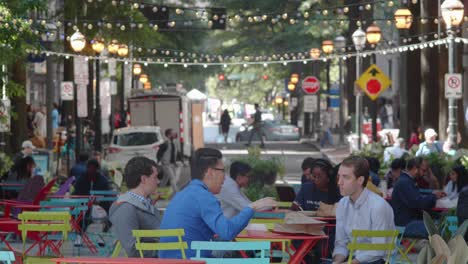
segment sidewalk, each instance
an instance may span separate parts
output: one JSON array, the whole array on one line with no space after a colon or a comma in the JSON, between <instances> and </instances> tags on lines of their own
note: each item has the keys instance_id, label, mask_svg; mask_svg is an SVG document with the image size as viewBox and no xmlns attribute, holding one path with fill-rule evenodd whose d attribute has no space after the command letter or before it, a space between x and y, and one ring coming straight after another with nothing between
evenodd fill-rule
<instances>
[{"instance_id":1,"label":"sidewalk","mask_svg":"<svg viewBox=\"0 0 468 264\"><path fill-rule=\"evenodd\" d=\"M301 139L301 143L305 143L313 146L321 152L324 158L328 158L333 164L337 164L341 163L344 159L350 155L350 150L348 142L346 140L346 135L345 138L345 143L340 145L339 142L339 134L333 134L333 136L334 146L329 146L328 144L325 148L320 147L320 142L315 138L305 138Z\"/></svg>"}]
</instances>

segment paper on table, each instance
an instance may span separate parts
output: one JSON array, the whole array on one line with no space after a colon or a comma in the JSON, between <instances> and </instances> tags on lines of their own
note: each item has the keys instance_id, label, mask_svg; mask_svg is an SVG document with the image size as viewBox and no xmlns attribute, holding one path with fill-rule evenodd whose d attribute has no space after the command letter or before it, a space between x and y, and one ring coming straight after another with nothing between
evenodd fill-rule
<instances>
[{"instance_id":1,"label":"paper on table","mask_svg":"<svg viewBox=\"0 0 468 264\"><path fill-rule=\"evenodd\" d=\"M301 212L289 212L291 213L287 213L284 220L285 224L296 224L315 225L325 225L326 223L327 222L320 221L313 218L305 215Z\"/></svg>"},{"instance_id":2,"label":"paper on table","mask_svg":"<svg viewBox=\"0 0 468 264\"><path fill-rule=\"evenodd\" d=\"M245 228L245 230L260 231L268 231L267 226L264 224L255 223L252 223L248 224Z\"/></svg>"}]
</instances>

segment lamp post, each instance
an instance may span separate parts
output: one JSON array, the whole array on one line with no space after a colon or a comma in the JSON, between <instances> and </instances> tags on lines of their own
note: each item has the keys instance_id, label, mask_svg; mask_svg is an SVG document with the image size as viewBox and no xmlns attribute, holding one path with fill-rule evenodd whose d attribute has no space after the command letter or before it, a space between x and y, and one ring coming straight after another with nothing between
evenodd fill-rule
<instances>
[{"instance_id":1,"label":"lamp post","mask_svg":"<svg viewBox=\"0 0 468 264\"><path fill-rule=\"evenodd\" d=\"M316 129L319 129L320 125L320 89L317 93L317 105L316 107L317 111L314 116L314 113L312 113L313 118L311 119L313 120L312 125L312 134L316 133ZM316 74L318 79L318 70L319 63L318 59L319 59L321 53L320 49L316 48L312 48L309 53L312 59L318 60L313 65L313 69L312 67L313 73L315 76Z\"/></svg>"},{"instance_id":2,"label":"lamp post","mask_svg":"<svg viewBox=\"0 0 468 264\"><path fill-rule=\"evenodd\" d=\"M458 27L463 19L464 13L464 7L463 3L458 0L445 0L441 5L441 13L447 28L448 42L448 73L450 74L455 73L455 67L456 67L454 59L455 47L454 43L455 35L456 34L454 29ZM454 98L448 98L448 123L449 127L448 138L450 143L452 143L452 148L457 149L457 100Z\"/></svg>"},{"instance_id":3,"label":"lamp post","mask_svg":"<svg viewBox=\"0 0 468 264\"><path fill-rule=\"evenodd\" d=\"M95 151L102 152L102 145L101 141L102 137L101 110L100 93L100 64L99 57L100 53L104 50L105 46L104 44L104 40L100 38L96 38L92 40L92 48L95 52L97 56L95 61L96 75L95 98L95 134L94 145Z\"/></svg>"},{"instance_id":4,"label":"lamp post","mask_svg":"<svg viewBox=\"0 0 468 264\"><path fill-rule=\"evenodd\" d=\"M408 121L408 97L407 74L407 57L406 52L400 52L399 55L400 64L399 71L399 94L400 116L400 134L402 138L407 139L409 134ZM401 34L404 38L408 33L408 29L410 28L413 21L413 16L410 10L406 8L402 8L395 11L394 16L396 28L401 32Z\"/></svg>"},{"instance_id":5,"label":"lamp post","mask_svg":"<svg viewBox=\"0 0 468 264\"><path fill-rule=\"evenodd\" d=\"M367 28L366 32L366 36L367 40L372 47L376 46L380 41L382 36L380 28L375 23L373 24ZM377 142L377 103L374 99L371 103L372 126L372 136L373 142ZM376 63L375 57L375 53L371 58L372 58L372 63Z\"/></svg>"},{"instance_id":6,"label":"lamp post","mask_svg":"<svg viewBox=\"0 0 468 264\"><path fill-rule=\"evenodd\" d=\"M134 80L135 81L131 84L134 85L134 88L137 89L138 85L136 77L142 73L142 68L140 64L134 64L133 67L132 73L133 72L132 80Z\"/></svg>"},{"instance_id":7,"label":"lamp post","mask_svg":"<svg viewBox=\"0 0 468 264\"><path fill-rule=\"evenodd\" d=\"M283 99L280 95L276 96L275 101L275 102L277 105L278 114L280 115L281 113L281 109L283 101Z\"/></svg>"},{"instance_id":8,"label":"lamp post","mask_svg":"<svg viewBox=\"0 0 468 264\"><path fill-rule=\"evenodd\" d=\"M357 52L356 61L356 81L360 77L362 69L361 68L361 58L359 53L365 48L366 38L366 33L359 27L352 35L353 43ZM358 150L361 150L362 140L361 141L362 127L362 92L357 90L356 99L356 133L358 137Z\"/></svg>"},{"instance_id":9,"label":"lamp post","mask_svg":"<svg viewBox=\"0 0 468 264\"><path fill-rule=\"evenodd\" d=\"M147 74L141 74L139 80L142 84L143 84L147 83L149 79L148 78Z\"/></svg>"},{"instance_id":10,"label":"lamp post","mask_svg":"<svg viewBox=\"0 0 468 264\"><path fill-rule=\"evenodd\" d=\"M81 124L79 116L78 118L77 99L77 86L73 84L73 91L74 111L74 115L76 130L75 137L76 143L75 150L76 156L77 158L81 150ZM78 53L84 49L86 45L86 38L81 32L77 31L70 37L70 44L73 50ZM71 136L69 131L67 131L67 136L69 140ZM69 160L69 152L67 149L67 156ZM69 125L66 130L69 130ZM71 141L67 140L67 143ZM70 144L66 144L69 146Z\"/></svg>"},{"instance_id":11,"label":"lamp post","mask_svg":"<svg viewBox=\"0 0 468 264\"><path fill-rule=\"evenodd\" d=\"M326 40L322 42L322 51L327 55L331 54L333 52L334 48L334 46L333 41L329 40ZM327 90L329 94L330 88L330 59L327 59L326 64L326 76ZM329 98L328 96L326 103L328 108L330 104L329 102Z\"/></svg>"},{"instance_id":12,"label":"lamp post","mask_svg":"<svg viewBox=\"0 0 468 264\"><path fill-rule=\"evenodd\" d=\"M46 139L47 149L53 149L53 130L52 117L53 105L55 97L55 83L56 77L55 75L57 71L57 65L54 60L52 56L47 56L46 59L47 74L46 77L46 119L47 123L46 132ZM53 24L46 24L47 32L43 33L41 36L42 41L48 50L51 50L52 44L56 39L57 33L57 27ZM4 97L7 95L3 95Z\"/></svg>"},{"instance_id":13,"label":"lamp post","mask_svg":"<svg viewBox=\"0 0 468 264\"><path fill-rule=\"evenodd\" d=\"M339 119L340 128L339 141L340 144L344 144L344 95L343 78L343 74L342 67L343 61L341 55L339 58L339 80L340 98ZM336 48L336 49L339 54L343 52L345 50L346 46L346 38L342 36L335 37L334 44Z\"/></svg>"},{"instance_id":14,"label":"lamp post","mask_svg":"<svg viewBox=\"0 0 468 264\"><path fill-rule=\"evenodd\" d=\"M286 109L287 109L289 105L289 101L285 98L284 98L283 102L282 106L283 104L283 120L286 120Z\"/></svg>"},{"instance_id":15,"label":"lamp post","mask_svg":"<svg viewBox=\"0 0 468 264\"><path fill-rule=\"evenodd\" d=\"M126 63L122 62L122 71L121 75L122 79L122 83L120 93L121 98L120 99L121 122L125 123L126 120L125 103L125 64ZM119 57L126 57L128 54L128 46L124 44L118 45L116 53L117 53ZM125 126L121 123L121 127Z\"/></svg>"}]
</instances>

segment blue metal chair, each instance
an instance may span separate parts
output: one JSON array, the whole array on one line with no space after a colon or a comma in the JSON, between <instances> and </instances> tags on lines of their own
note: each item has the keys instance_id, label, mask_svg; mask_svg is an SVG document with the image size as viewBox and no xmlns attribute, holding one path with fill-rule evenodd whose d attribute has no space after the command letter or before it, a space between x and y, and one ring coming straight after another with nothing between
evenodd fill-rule
<instances>
[{"instance_id":1,"label":"blue metal chair","mask_svg":"<svg viewBox=\"0 0 468 264\"><path fill-rule=\"evenodd\" d=\"M452 238L455 235L458 229L458 218L455 216L446 216L445 218L444 227L442 232L444 233L447 229L450 233Z\"/></svg>"},{"instance_id":2,"label":"blue metal chair","mask_svg":"<svg viewBox=\"0 0 468 264\"><path fill-rule=\"evenodd\" d=\"M266 256L266 252L270 251L270 242L266 241L246 242L216 242L196 241L191 242L191 249L196 251L196 256L191 258L193 260L200 260L204 261L208 264L270 264L270 259ZM254 258L205 258L201 257L201 251L245 251L243 250L254 251L260 251L260 257Z\"/></svg>"},{"instance_id":3,"label":"blue metal chair","mask_svg":"<svg viewBox=\"0 0 468 264\"><path fill-rule=\"evenodd\" d=\"M7 264L10 264L14 263L15 259L14 253L10 251L0 251L0 262Z\"/></svg>"},{"instance_id":4,"label":"blue metal chair","mask_svg":"<svg viewBox=\"0 0 468 264\"><path fill-rule=\"evenodd\" d=\"M91 190L89 195L93 195L97 196L96 201L99 202L113 202L117 200L117 197L120 193L118 191L108 190Z\"/></svg>"}]
</instances>

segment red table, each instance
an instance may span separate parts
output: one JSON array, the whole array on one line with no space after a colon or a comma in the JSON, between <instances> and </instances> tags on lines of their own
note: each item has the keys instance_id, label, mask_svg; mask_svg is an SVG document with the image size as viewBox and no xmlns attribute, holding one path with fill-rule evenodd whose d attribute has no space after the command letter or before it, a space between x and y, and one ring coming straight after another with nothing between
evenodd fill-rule
<instances>
[{"instance_id":1,"label":"red table","mask_svg":"<svg viewBox=\"0 0 468 264\"><path fill-rule=\"evenodd\" d=\"M291 240L302 240L302 244L291 257L288 263L291 264L300 264L304 257L316 244L319 240L329 238L325 235L313 235L303 234L283 233L266 231L250 230L246 230L237 236L238 238L247 239L259 239L272 240L276 239Z\"/></svg>"},{"instance_id":2,"label":"red table","mask_svg":"<svg viewBox=\"0 0 468 264\"><path fill-rule=\"evenodd\" d=\"M147 258L103 258L81 257L67 257L65 258L55 258L51 260L54 261L58 264L63 263L74 263L97 264L127 264L125 263L132 264L204 264L207 262L198 260L174 259L169 259Z\"/></svg>"}]
</instances>

